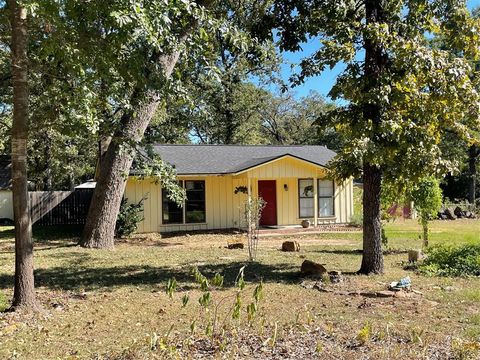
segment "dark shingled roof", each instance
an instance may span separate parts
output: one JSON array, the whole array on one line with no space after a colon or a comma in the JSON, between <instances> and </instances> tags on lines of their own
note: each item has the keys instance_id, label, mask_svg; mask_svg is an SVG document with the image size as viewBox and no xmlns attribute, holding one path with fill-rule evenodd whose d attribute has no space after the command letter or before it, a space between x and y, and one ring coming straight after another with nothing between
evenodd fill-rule
<instances>
[{"instance_id":1,"label":"dark shingled roof","mask_svg":"<svg viewBox=\"0 0 480 360\"><path fill-rule=\"evenodd\" d=\"M10 156L4 155L0 155L0 190L2 190L9 189L11 185L11 165Z\"/></svg>"},{"instance_id":2,"label":"dark shingled roof","mask_svg":"<svg viewBox=\"0 0 480 360\"><path fill-rule=\"evenodd\" d=\"M328 162L337 154L323 146L284 146L262 145L156 145L152 148L162 159L175 167L178 174L182 175L195 174L227 174L236 173L273 160L288 155L321 166L326 167Z\"/></svg>"}]
</instances>

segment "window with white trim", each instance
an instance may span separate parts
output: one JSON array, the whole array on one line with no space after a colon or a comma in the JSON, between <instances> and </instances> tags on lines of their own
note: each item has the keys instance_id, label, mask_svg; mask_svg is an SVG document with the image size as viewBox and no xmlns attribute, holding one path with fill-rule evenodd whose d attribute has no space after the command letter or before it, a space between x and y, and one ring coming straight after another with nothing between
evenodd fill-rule
<instances>
[{"instance_id":1,"label":"window with white trim","mask_svg":"<svg viewBox=\"0 0 480 360\"><path fill-rule=\"evenodd\" d=\"M298 183L299 195L299 218L309 218L314 216L314 198L313 179L299 179Z\"/></svg>"},{"instance_id":2,"label":"window with white trim","mask_svg":"<svg viewBox=\"0 0 480 360\"><path fill-rule=\"evenodd\" d=\"M334 216L334 182L331 180L322 180L318 179L318 217L325 217Z\"/></svg>"}]
</instances>

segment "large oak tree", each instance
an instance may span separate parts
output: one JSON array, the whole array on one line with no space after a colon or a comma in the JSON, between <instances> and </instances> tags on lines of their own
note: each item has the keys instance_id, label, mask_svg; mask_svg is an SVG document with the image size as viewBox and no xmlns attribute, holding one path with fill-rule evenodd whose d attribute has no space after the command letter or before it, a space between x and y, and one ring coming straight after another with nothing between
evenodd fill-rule
<instances>
[{"instance_id":1,"label":"large oak tree","mask_svg":"<svg viewBox=\"0 0 480 360\"><path fill-rule=\"evenodd\" d=\"M468 49L474 57L478 57L478 23L470 16L464 1L450 1L420 0L416 1L358 0L323 1L319 0L278 0L265 20L266 25L258 31L274 27L282 50L299 51L304 42L318 42L318 49L300 63L301 72L292 78L293 84L298 84L308 77L320 74L325 69L342 63L346 68L339 76L330 93L331 98L342 100L343 104L330 113L330 121L344 137L345 145L331 165L338 177L363 176L364 186L363 260L359 273L382 273L384 269L381 242L380 197L382 181L400 182L415 181L426 174L438 174L453 167L442 155L439 145L443 132L453 130L467 138L473 136L472 129L478 127L479 96L475 89L475 77L470 76L475 69L462 57L431 46L430 38L439 34L454 33L464 49Z\"/></svg>"},{"instance_id":2,"label":"large oak tree","mask_svg":"<svg viewBox=\"0 0 480 360\"><path fill-rule=\"evenodd\" d=\"M242 22L232 22L232 13L242 18L246 12L256 12L263 2L247 2L239 4L228 1L193 1L171 2L147 1L111 1L100 5L80 4L73 11L78 22L78 27L85 44L80 50L89 53L94 61L90 62L89 71L95 71L104 91L117 90L107 99L112 108L108 121L101 127L110 140L102 159L96 187L80 244L85 247L102 248L113 247L114 228L127 177L137 148L147 127L158 111L165 106L165 92L179 92L177 65L194 59L194 64L205 66L209 62L213 39L221 37L232 55L237 52L249 53L252 58L256 56L258 41L249 37L248 31L244 31ZM210 64L211 76L218 74L216 64Z\"/></svg>"}]
</instances>

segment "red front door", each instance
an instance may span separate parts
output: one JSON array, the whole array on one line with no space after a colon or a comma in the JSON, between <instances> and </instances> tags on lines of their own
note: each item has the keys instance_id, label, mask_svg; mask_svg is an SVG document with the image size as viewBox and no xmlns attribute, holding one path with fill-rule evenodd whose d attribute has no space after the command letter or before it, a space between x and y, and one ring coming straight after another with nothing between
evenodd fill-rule
<instances>
[{"instance_id":1,"label":"red front door","mask_svg":"<svg viewBox=\"0 0 480 360\"><path fill-rule=\"evenodd\" d=\"M260 226L277 225L276 195L276 180L258 180L258 194L266 203L261 215L260 222Z\"/></svg>"}]
</instances>

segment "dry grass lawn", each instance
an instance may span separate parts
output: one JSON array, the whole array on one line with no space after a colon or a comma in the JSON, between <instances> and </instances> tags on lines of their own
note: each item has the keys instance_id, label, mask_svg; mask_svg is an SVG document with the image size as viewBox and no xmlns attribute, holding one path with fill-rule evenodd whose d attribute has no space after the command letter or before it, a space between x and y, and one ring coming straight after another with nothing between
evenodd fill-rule
<instances>
[{"instance_id":1,"label":"dry grass lawn","mask_svg":"<svg viewBox=\"0 0 480 360\"><path fill-rule=\"evenodd\" d=\"M402 250L419 247L419 226L413 221L401 221L387 226L391 251L385 256L386 270L385 275L368 277L355 275L361 260L361 233L331 233L288 236L301 242L300 253L285 253L278 250L284 238L277 237L261 239L257 263L247 263L247 250L227 250L225 245L235 234L196 234L161 237L155 234L141 235L119 242L114 251L88 250L75 246L76 238L69 233L36 233L35 270L37 293L44 312L34 315L0 313L0 359L131 359L180 358L279 358L360 359L480 359L480 278L430 278L402 268L407 256ZM219 319L227 319L225 332L212 340L205 335L206 318L212 314L213 306L207 315L197 301L201 291L190 273L194 266L210 278L216 273L225 274L224 288L211 291L214 301L229 297L220 308ZM435 222L432 227L432 243L472 243L480 241L480 222L476 220L461 220L454 222ZM12 295L14 263L12 228L0 228L0 306L6 306ZM325 285L334 292L323 292L311 287L313 281L304 281L299 275L300 265L305 258L324 264L328 270L339 270L346 274L344 283ZM372 298L359 295L346 295L350 292L385 290L388 283L407 275L411 277L414 289L421 292L407 298ZM239 269L245 265L247 286L242 295L243 304L240 323L225 315L233 301L236 289L234 282ZM254 288L262 279L264 283L264 297L254 320L249 325L245 311ZM174 276L179 287L171 300L165 292L166 281ZM183 308L181 299L188 292L191 301ZM194 320L196 329L191 334L191 325Z\"/></svg>"}]
</instances>

